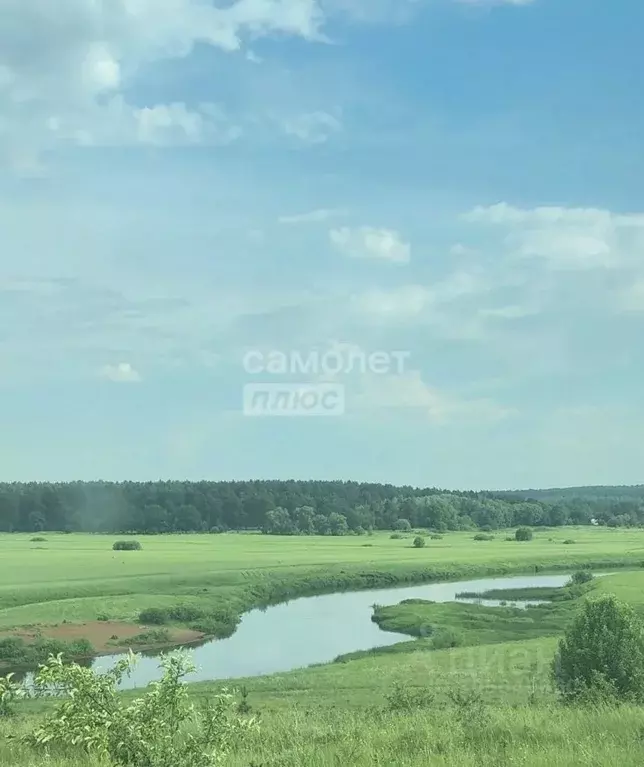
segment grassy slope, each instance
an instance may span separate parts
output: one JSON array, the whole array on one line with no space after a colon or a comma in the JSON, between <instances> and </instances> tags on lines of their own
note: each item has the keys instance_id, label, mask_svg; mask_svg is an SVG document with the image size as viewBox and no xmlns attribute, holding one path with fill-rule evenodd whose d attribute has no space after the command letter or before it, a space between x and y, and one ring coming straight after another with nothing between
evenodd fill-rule
<instances>
[{"instance_id":1,"label":"grassy slope","mask_svg":"<svg viewBox=\"0 0 644 767\"><path fill-rule=\"evenodd\" d=\"M419 650L419 643L407 643L407 652L366 657L354 661L246 680L250 702L261 714L262 733L227 763L229 767L246 767L250 764L275 767L350 765L357 767L376 765L419 767L423 765L522 765L530 767L545 767L553 764L628 767L641 764L644 757L644 742L641 737L642 708L624 708L608 712L558 708L549 683L549 669L556 645L556 636L536 639L465 647L430 652ZM99 767L80 757L44 759L3 741L3 735L33 726L33 719L28 718L0 727L0 763L22 767ZM437 698L428 710L384 713L387 697L397 683L408 689L429 689ZM638 606L644 605L644 572L627 572L599 580L595 589L612 592ZM455 690L476 692L486 702L483 711L450 705L448 696ZM222 688L218 683L192 684L191 691L198 699ZM374 547L386 552L396 541L380 538ZM601 556L601 551L585 552L585 558ZM635 549L636 541L633 536L627 545ZM598 545L591 540L584 546ZM285 547L291 542L277 541Z\"/></svg>"},{"instance_id":2,"label":"grassy slope","mask_svg":"<svg viewBox=\"0 0 644 767\"><path fill-rule=\"evenodd\" d=\"M94 620L100 612L112 619L132 620L142 607L169 605L178 599L209 607L229 607L237 612L272 600L306 593L384 585L401 581L444 579L534 569L564 569L585 564L613 566L644 561L644 532L587 528L539 531L533 541L522 544L505 540L502 532L491 542L473 542L471 533L449 533L440 541L429 541L426 548L418 550L411 547L411 538L392 541L386 533L370 537L322 538L284 538L238 534L218 536L142 536L143 552L112 552L110 536L45 534L45 543L31 543L29 535L0 535L0 627L50 622ZM563 540L573 537L577 545L563 545Z\"/></svg>"}]
</instances>

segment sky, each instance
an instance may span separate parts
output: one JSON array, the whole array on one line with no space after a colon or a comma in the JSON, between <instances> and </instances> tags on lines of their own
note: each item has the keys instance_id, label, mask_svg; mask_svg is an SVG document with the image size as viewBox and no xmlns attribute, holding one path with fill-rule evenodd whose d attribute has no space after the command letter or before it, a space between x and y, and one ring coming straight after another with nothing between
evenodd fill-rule
<instances>
[{"instance_id":1,"label":"sky","mask_svg":"<svg viewBox=\"0 0 644 767\"><path fill-rule=\"evenodd\" d=\"M644 59L641 54L642 0L79 0L0 0L0 481L207 479L346 479L460 489L488 489L644 483L644 343ZM268 412L248 409L248 386L255 387ZM328 387L338 395L332 410L322 402ZM287 386L293 399L271 399Z\"/></svg>"}]
</instances>

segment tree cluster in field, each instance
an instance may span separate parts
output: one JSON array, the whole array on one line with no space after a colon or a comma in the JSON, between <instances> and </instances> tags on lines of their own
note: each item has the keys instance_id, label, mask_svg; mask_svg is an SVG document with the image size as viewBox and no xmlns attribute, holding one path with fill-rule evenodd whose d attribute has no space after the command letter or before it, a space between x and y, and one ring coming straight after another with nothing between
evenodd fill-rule
<instances>
[{"instance_id":1,"label":"tree cluster in field","mask_svg":"<svg viewBox=\"0 0 644 767\"><path fill-rule=\"evenodd\" d=\"M143 482L6 483L0 485L0 532L76 531L118 533L221 532L228 530L261 530L268 534L287 535L334 535L361 534L370 530L400 530L402 524L409 528L426 528L438 531L459 530L490 530L525 526L529 527L597 524L616 527L644 525L644 487L612 488L612 495L604 488L579 488L576 495L571 491L481 492L462 492L351 482L291 481L200 482L175 481Z\"/></svg>"}]
</instances>

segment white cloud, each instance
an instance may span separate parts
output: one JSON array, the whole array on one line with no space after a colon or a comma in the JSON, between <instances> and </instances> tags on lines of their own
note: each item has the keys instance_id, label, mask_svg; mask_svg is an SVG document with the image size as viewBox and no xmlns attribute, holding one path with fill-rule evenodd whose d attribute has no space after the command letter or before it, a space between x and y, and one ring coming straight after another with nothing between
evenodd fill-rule
<instances>
[{"instance_id":1,"label":"white cloud","mask_svg":"<svg viewBox=\"0 0 644 767\"><path fill-rule=\"evenodd\" d=\"M432 293L428 288L418 285L410 285L395 289L375 289L351 296L351 306L357 314L375 318L387 322L413 319L417 318L432 301L433 297Z\"/></svg>"},{"instance_id":2,"label":"white cloud","mask_svg":"<svg viewBox=\"0 0 644 767\"><path fill-rule=\"evenodd\" d=\"M634 259L644 244L644 214L616 214L606 210L589 208L540 207L532 209L522 209L503 203L487 207L477 206L463 217L470 223L499 227L505 232L504 246L517 258L543 260L551 269L569 271L600 268L617 268Z\"/></svg>"},{"instance_id":3,"label":"white cloud","mask_svg":"<svg viewBox=\"0 0 644 767\"><path fill-rule=\"evenodd\" d=\"M117 364L109 364L102 367L100 371L100 376L115 383L137 383L141 381L141 377L137 370L135 370L131 364L126 362L122 362Z\"/></svg>"},{"instance_id":4,"label":"white cloud","mask_svg":"<svg viewBox=\"0 0 644 767\"><path fill-rule=\"evenodd\" d=\"M280 33L312 40L320 39L323 16L316 0L238 0L221 7L198 0L67 0L63 3L52 3L47 0L3 0L0 28L0 141L12 159L29 163L40 148L53 145L60 138L85 143L97 143L102 136L120 132L117 126L105 127L106 120L123 119L124 111L131 110L130 121L139 122L141 130L133 135L143 142L150 137L150 120L154 123L151 142L156 143L159 124L192 138L203 129L201 122L212 118L207 110L193 109L184 104L151 105L151 111L138 111L118 98L144 68L156 60L185 57L199 42L228 51L238 51L245 39ZM314 132L310 119L302 124ZM117 98L117 108L107 108Z\"/></svg>"},{"instance_id":5,"label":"white cloud","mask_svg":"<svg viewBox=\"0 0 644 767\"><path fill-rule=\"evenodd\" d=\"M330 230L329 235L332 244L345 255L351 258L383 260L393 263L409 263L411 254L411 245L405 241L399 232L389 229L363 226L359 228L342 227Z\"/></svg>"},{"instance_id":6,"label":"white cloud","mask_svg":"<svg viewBox=\"0 0 644 767\"><path fill-rule=\"evenodd\" d=\"M341 130L342 126L339 118L326 112L318 111L277 119L284 132L288 135L310 144L318 144L326 142L331 136Z\"/></svg>"},{"instance_id":7,"label":"white cloud","mask_svg":"<svg viewBox=\"0 0 644 767\"><path fill-rule=\"evenodd\" d=\"M470 424L485 422L494 422L515 415L515 410L501 406L491 400L483 399L468 400L427 385L418 371L411 371L400 375L367 375L361 379L361 391L349 400L349 405L366 411L394 409L411 411L415 418L419 413L434 424L445 424L459 422Z\"/></svg>"},{"instance_id":8,"label":"white cloud","mask_svg":"<svg viewBox=\"0 0 644 767\"><path fill-rule=\"evenodd\" d=\"M337 216L341 216L346 215L346 211L339 209L317 209L305 213L292 215L284 215L279 217L279 223L284 224L295 224L321 222Z\"/></svg>"}]
</instances>

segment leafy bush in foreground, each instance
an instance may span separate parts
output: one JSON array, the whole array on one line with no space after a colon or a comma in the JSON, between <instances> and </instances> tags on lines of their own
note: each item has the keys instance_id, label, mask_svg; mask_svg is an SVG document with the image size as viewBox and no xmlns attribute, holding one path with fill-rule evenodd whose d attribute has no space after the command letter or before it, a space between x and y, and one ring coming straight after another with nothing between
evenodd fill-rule
<instances>
[{"instance_id":1,"label":"leafy bush in foreground","mask_svg":"<svg viewBox=\"0 0 644 767\"><path fill-rule=\"evenodd\" d=\"M17 701L25 696L26 693L23 685L13 681L14 674L9 674L4 677L0 677L0 718L14 716L14 706Z\"/></svg>"},{"instance_id":2,"label":"leafy bush in foreground","mask_svg":"<svg viewBox=\"0 0 644 767\"><path fill-rule=\"evenodd\" d=\"M515 535L515 541L530 541L533 537L533 533L531 529L527 527L521 527L516 530Z\"/></svg>"},{"instance_id":3,"label":"leafy bush in foreground","mask_svg":"<svg viewBox=\"0 0 644 767\"><path fill-rule=\"evenodd\" d=\"M181 679L195 669L184 653L177 652L162 657L163 678L151 686L143 696L127 703L117 694L117 686L123 676L129 672L135 659L132 654L103 675L77 665L65 666L60 658L51 658L47 665L42 667L35 680L36 691L45 693L53 686L68 695L34 732L24 738L28 744L48 751L51 745L77 749L119 767L213 767L222 763L233 746L256 726L255 720L241 717L234 710L233 696L225 693L216 696L199 710L190 702L185 684Z\"/></svg>"},{"instance_id":4,"label":"leafy bush in foreground","mask_svg":"<svg viewBox=\"0 0 644 767\"><path fill-rule=\"evenodd\" d=\"M564 699L570 702L577 701L615 700L637 702L644 702L644 625L629 606L617 600L614 595L604 595L598 598L586 601L560 643L552 668L554 680Z\"/></svg>"},{"instance_id":5,"label":"leafy bush in foreground","mask_svg":"<svg viewBox=\"0 0 644 767\"><path fill-rule=\"evenodd\" d=\"M413 546L416 548L421 548L425 547L426 543L425 538L421 536L416 536L413 542Z\"/></svg>"},{"instance_id":6,"label":"leafy bush in foreground","mask_svg":"<svg viewBox=\"0 0 644 767\"><path fill-rule=\"evenodd\" d=\"M111 548L115 551L126 551L141 550L142 547L139 541L133 540L121 540L115 542Z\"/></svg>"}]
</instances>

